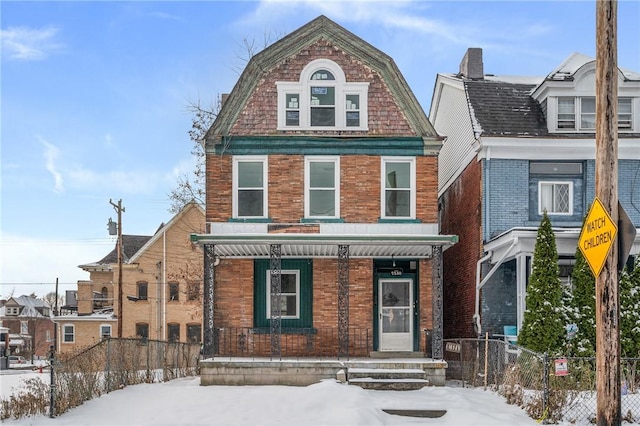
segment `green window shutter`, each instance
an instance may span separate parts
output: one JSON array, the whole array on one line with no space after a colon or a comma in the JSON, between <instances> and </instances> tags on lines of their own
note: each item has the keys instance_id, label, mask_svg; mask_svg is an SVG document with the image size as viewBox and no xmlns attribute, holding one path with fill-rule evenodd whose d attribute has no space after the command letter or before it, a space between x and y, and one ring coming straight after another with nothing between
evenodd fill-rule
<instances>
[{"instance_id":1,"label":"green window shutter","mask_svg":"<svg viewBox=\"0 0 640 426\"><path fill-rule=\"evenodd\" d=\"M313 326L312 297L313 292L312 273L312 261L308 259L283 259L281 265L282 270L300 270L300 310L299 319L283 319L280 325L284 328L307 328ZM267 284L267 275L270 265L270 260L266 259L254 260L254 283L255 287L254 296L254 321L255 327L270 327L270 320L266 315L267 299L268 295Z\"/></svg>"}]
</instances>

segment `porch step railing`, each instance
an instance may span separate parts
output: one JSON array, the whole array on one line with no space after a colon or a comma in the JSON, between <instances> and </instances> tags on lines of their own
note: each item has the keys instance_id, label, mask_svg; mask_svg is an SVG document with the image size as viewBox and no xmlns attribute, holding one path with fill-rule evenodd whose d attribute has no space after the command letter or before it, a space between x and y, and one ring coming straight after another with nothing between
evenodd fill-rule
<instances>
[{"instance_id":1,"label":"porch step railing","mask_svg":"<svg viewBox=\"0 0 640 426\"><path fill-rule=\"evenodd\" d=\"M269 357L273 356L290 357L313 357L338 358L340 352L338 328L306 328L292 329L282 328L280 339L280 354L272 353L270 328L253 328L221 327L215 329L216 349L215 356L244 357ZM350 327L348 331L348 352L347 357L368 357L373 345L370 328L354 328Z\"/></svg>"}]
</instances>

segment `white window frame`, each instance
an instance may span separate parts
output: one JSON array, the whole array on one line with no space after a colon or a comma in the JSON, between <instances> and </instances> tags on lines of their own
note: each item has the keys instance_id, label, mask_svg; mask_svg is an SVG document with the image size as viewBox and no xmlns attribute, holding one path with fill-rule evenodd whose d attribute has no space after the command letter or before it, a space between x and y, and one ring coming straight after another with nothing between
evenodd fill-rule
<instances>
[{"instance_id":1,"label":"white window frame","mask_svg":"<svg viewBox=\"0 0 640 426\"><path fill-rule=\"evenodd\" d=\"M296 316L288 315L282 315L281 318L284 319L300 319L300 270L282 270L281 275L287 274L291 274L295 275L296 279ZM271 270L267 270L266 285L266 316L269 320L271 316ZM291 295L291 293L281 293L281 295Z\"/></svg>"},{"instance_id":2,"label":"white window frame","mask_svg":"<svg viewBox=\"0 0 640 426\"><path fill-rule=\"evenodd\" d=\"M381 208L380 217L384 219L403 220L410 220L415 219L416 215L416 161L415 157L381 157L381 180L380 184L381 194ZM410 212L409 216L387 216L386 211L386 166L390 163L408 163L410 166L410 187L406 189L410 190Z\"/></svg>"},{"instance_id":3,"label":"white window frame","mask_svg":"<svg viewBox=\"0 0 640 426\"><path fill-rule=\"evenodd\" d=\"M101 324L99 327L99 332L100 338L101 340L105 338L105 336L109 338L113 337L112 336L112 326L109 324ZM104 334L102 330L106 328L108 328L108 335Z\"/></svg>"},{"instance_id":4,"label":"white window frame","mask_svg":"<svg viewBox=\"0 0 640 426\"><path fill-rule=\"evenodd\" d=\"M555 125L556 131L561 132L595 132L595 118L593 127L583 126L583 116L589 115L595 116L595 112L584 113L582 106L584 99L593 99L595 103L595 96L556 96ZM618 98L618 131L625 132L633 131L634 127L634 98L626 96L622 96ZM562 99L567 100L572 99L574 108L573 116L574 127L560 127L560 108L559 104ZM621 121L620 102L628 103L630 107L630 112L624 113L625 119ZM624 123L621 127L620 123Z\"/></svg>"},{"instance_id":5,"label":"white window frame","mask_svg":"<svg viewBox=\"0 0 640 426\"><path fill-rule=\"evenodd\" d=\"M559 216L569 216L573 215L573 181L552 181L542 180L538 182L538 214L542 216L544 212L542 198L542 187L546 186L567 185L568 187L569 200L568 205L568 212L559 212L546 210L548 215Z\"/></svg>"},{"instance_id":6,"label":"white window frame","mask_svg":"<svg viewBox=\"0 0 640 426\"><path fill-rule=\"evenodd\" d=\"M6 315L9 316L18 316L20 308L18 307L6 307Z\"/></svg>"},{"instance_id":7,"label":"white window frame","mask_svg":"<svg viewBox=\"0 0 640 426\"><path fill-rule=\"evenodd\" d=\"M363 131L368 130L368 94L369 82L347 82L344 72L338 64L328 59L317 59L310 62L302 71L298 82L276 82L278 97L278 117L277 130L340 130ZM311 126L311 102L310 87L335 87L335 126ZM299 121L298 125L286 125L286 119L287 109L294 110L293 106L287 104L287 95L298 95L298 101ZM311 76L316 72L322 70L326 70L332 73L336 80L311 80ZM359 111L359 126L347 126L346 111ZM359 109L347 109L347 95L359 95Z\"/></svg>"},{"instance_id":8,"label":"white window frame","mask_svg":"<svg viewBox=\"0 0 640 426\"><path fill-rule=\"evenodd\" d=\"M24 320L20 321L20 334L24 335L28 335L29 333L29 321L27 320Z\"/></svg>"},{"instance_id":9,"label":"white window frame","mask_svg":"<svg viewBox=\"0 0 640 426\"><path fill-rule=\"evenodd\" d=\"M62 327L63 343L75 343L75 326L72 324L64 324ZM67 333L67 330L68 326L71 330L71 333ZM67 340L67 339L68 334L69 335L71 336L71 340Z\"/></svg>"},{"instance_id":10,"label":"white window frame","mask_svg":"<svg viewBox=\"0 0 640 426\"><path fill-rule=\"evenodd\" d=\"M333 156L309 156L305 158L305 218L329 219L336 218L340 218L340 161L339 157ZM332 189L328 188L311 188L311 163L334 163L334 186ZM328 191L333 190L334 194L334 215L311 215L311 189L320 190L324 190Z\"/></svg>"},{"instance_id":11,"label":"white window frame","mask_svg":"<svg viewBox=\"0 0 640 426\"><path fill-rule=\"evenodd\" d=\"M268 156L235 156L233 159L233 168L232 172L233 178L233 191L232 210L233 218L248 219L262 219L268 217ZM260 216L239 216L238 212L239 206L239 170L238 165L243 162L262 162L263 170L263 184L262 188L263 194L263 214Z\"/></svg>"}]
</instances>

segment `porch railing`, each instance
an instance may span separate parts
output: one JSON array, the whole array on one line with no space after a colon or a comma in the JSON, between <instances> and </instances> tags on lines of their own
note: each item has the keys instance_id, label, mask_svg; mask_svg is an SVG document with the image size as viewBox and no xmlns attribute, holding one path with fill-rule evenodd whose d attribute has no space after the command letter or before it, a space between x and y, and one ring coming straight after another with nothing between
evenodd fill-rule
<instances>
[{"instance_id":1,"label":"porch railing","mask_svg":"<svg viewBox=\"0 0 640 426\"><path fill-rule=\"evenodd\" d=\"M242 357L269 357L273 356L292 357L314 357L335 358L339 357L339 349L338 328L320 328L282 329L280 344L281 354L271 354L271 336L269 328L248 328L222 327L215 329L214 339L217 343L215 356ZM373 343L370 330L366 328L350 328L348 332L348 357L368 357L372 349Z\"/></svg>"}]
</instances>

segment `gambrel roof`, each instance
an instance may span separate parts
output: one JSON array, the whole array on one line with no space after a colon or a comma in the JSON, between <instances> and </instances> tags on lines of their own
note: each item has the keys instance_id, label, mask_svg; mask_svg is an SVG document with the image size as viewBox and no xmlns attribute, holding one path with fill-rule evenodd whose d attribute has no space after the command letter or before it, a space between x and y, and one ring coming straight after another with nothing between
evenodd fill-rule
<instances>
[{"instance_id":1,"label":"gambrel roof","mask_svg":"<svg viewBox=\"0 0 640 426\"><path fill-rule=\"evenodd\" d=\"M409 125L415 134L425 139L440 139L392 58L324 16L320 16L314 20L276 42L251 58L236 84L223 105L212 126L207 133L205 140L216 140L228 134L262 79L273 69L287 59L321 40L326 40L334 46L360 61L379 74L404 114Z\"/></svg>"}]
</instances>

